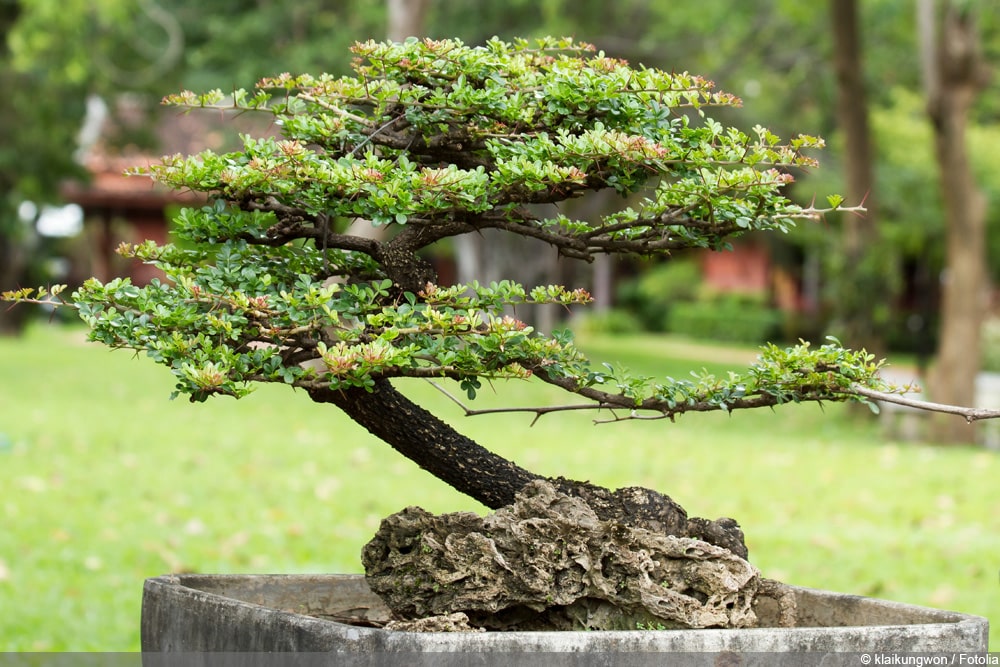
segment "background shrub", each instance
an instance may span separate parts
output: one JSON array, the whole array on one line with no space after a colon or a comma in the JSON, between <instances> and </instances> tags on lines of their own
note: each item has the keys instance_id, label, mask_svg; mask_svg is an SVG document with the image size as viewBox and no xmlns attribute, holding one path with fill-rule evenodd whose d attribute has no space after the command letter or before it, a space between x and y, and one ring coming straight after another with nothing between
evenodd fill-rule
<instances>
[{"instance_id":1,"label":"background shrub","mask_svg":"<svg viewBox=\"0 0 1000 667\"><path fill-rule=\"evenodd\" d=\"M667 331L696 338L748 344L759 344L775 337L780 333L782 318L780 311L766 305L762 299L752 296L727 294L703 297L697 301L676 303L670 309L667 321Z\"/></svg>"},{"instance_id":2,"label":"background shrub","mask_svg":"<svg viewBox=\"0 0 1000 667\"><path fill-rule=\"evenodd\" d=\"M677 303L696 300L702 282L699 264L692 258L674 258L650 268L635 278L622 283L618 292L618 303L633 314L645 330L657 332L666 330L670 309Z\"/></svg>"},{"instance_id":3,"label":"background shrub","mask_svg":"<svg viewBox=\"0 0 1000 667\"><path fill-rule=\"evenodd\" d=\"M589 334L609 334L616 335L641 333L645 328L642 321L634 314L627 310L618 308L581 315L573 319L573 329L578 332Z\"/></svg>"}]
</instances>

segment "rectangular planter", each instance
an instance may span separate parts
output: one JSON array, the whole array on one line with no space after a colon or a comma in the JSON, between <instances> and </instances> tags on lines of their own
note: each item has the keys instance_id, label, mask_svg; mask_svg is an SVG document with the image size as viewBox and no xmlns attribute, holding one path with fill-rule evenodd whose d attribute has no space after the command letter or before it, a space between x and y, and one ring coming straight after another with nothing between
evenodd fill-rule
<instances>
[{"instance_id":1,"label":"rectangular planter","mask_svg":"<svg viewBox=\"0 0 1000 667\"><path fill-rule=\"evenodd\" d=\"M143 652L285 652L409 653L414 652L591 652L596 654L646 652L702 652L769 653L776 652L861 653L982 653L988 648L988 620L980 617L881 600L778 584L771 597L761 596L755 609L763 627L748 629L717 629L605 632L411 633L351 625L333 620L354 617L376 621L388 619L388 610L370 590L361 575L169 575L150 579L145 582L141 629ZM784 618L778 618L778 597L793 603L785 606Z\"/></svg>"}]
</instances>

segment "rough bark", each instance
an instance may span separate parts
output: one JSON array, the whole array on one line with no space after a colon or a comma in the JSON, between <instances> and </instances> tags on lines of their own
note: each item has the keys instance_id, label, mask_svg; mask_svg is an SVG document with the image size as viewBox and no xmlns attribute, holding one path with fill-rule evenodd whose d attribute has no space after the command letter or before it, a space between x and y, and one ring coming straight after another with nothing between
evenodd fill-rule
<instances>
[{"instance_id":1,"label":"rough bark","mask_svg":"<svg viewBox=\"0 0 1000 667\"><path fill-rule=\"evenodd\" d=\"M966 146L966 128L970 108L988 80L988 72L981 54L974 21L951 6L947 7L938 31L932 1L920 3L922 58L924 64L928 113L932 124L944 206L946 231L946 266L942 283L941 332L936 361L928 385L936 402L973 406L975 399L975 379L981 365L981 325L989 303L985 250L986 205L984 196L975 183ZM973 442L977 436L974 427L957 420L934 417L931 438L944 443Z\"/></svg>"},{"instance_id":2,"label":"rough bark","mask_svg":"<svg viewBox=\"0 0 1000 667\"><path fill-rule=\"evenodd\" d=\"M316 402L333 403L366 429L425 470L461 492L492 508L497 508L510 503L522 487L539 476L492 452L457 431L401 394L387 380L378 380L371 392L358 388L340 390L318 389L309 393Z\"/></svg>"},{"instance_id":3,"label":"rough bark","mask_svg":"<svg viewBox=\"0 0 1000 667\"><path fill-rule=\"evenodd\" d=\"M334 404L367 430L431 474L463 493L491 508L496 509L512 504L517 494L526 484L543 478L494 453L462 434L404 396L386 380L378 380L371 392L358 387L340 390L316 389L310 391L311 398L318 402ZM737 522L729 518L714 520L689 518L684 508L667 496L653 490L637 487L629 487L612 491L596 485L558 478L551 480L561 492L584 499L602 520L614 520L662 534L692 537L723 547L746 559L747 553L743 534Z\"/></svg>"}]
</instances>

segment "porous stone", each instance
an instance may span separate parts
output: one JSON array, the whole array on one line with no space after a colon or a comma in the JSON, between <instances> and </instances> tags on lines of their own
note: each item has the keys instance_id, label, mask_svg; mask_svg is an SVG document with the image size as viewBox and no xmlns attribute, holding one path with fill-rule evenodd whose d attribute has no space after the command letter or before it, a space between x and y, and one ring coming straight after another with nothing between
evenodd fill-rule
<instances>
[{"instance_id":1,"label":"porous stone","mask_svg":"<svg viewBox=\"0 0 1000 667\"><path fill-rule=\"evenodd\" d=\"M464 613L458 612L452 614L428 617L407 621L392 621L386 624L385 630L411 632L484 632L484 628L470 627L468 618Z\"/></svg>"},{"instance_id":2,"label":"porous stone","mask_svg":"<svg viewBox=\"0 0 1000 667\"><path fill-rule=\"evenodd\" d=\"M728 549L744 559L748 558L744 535L737 522L731 518L725 517L715 520L689 517L683 507L666 495L646 487L625 487L614 490L584 482L555 477L552 482L557 490L574 497L582 498L601 520L616 521L662 534L693 537Z\"/></svg>"},{"instance_id":3,"label":"porous stone","mask_svg":"<svg viewBox=\"0 0 1000 667\"><path fill-rule=\"evenodd\" d=\"M365 546L362 556L368 584L402 620L465 613L471 625L496 630L532 630L751 627L757 622L751 606L760 583L758 570L728 549L691 537L670 535L614 520L603 520L582 498L562 492L549 481L540 480L527 485L512 504L484 517L472 513L432 514L413 506L384 519L374 539Z\"/></svg>"}]
</instances>

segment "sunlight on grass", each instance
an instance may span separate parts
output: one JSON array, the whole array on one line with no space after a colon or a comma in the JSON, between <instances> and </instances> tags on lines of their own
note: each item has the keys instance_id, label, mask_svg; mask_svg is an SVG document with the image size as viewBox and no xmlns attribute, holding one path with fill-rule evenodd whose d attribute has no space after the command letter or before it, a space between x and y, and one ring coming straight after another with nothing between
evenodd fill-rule
<instances>
[{"instance_id":1,"label":"sunlight on grass","mask_svg":"<svg viewBox=\"0 0 1000 667\"><path fill-rule=\"evenodd\" d=\"M219 398L202 405L170 400L171 374L148 361L83 343L80 330L38 327L24 340L0 340L0 517L0 651L136 650L142 579L170 572L360 572L359 552L383 516L414 503L437 512L483 508L438 482L332 409L282 387L263 387L242 402ZM528 415L462 416L461 410L426 382L408 382L406 392L473 437L537 472L590 480L607 486L644 485L669 493L696 516L735 516L745 528L753 562L768 576L797 584L1000 617L1000 493L996 453L970 448L937 448L886 442L874 422L850 416L839 406L792 406L770 411L685 416L677 420L593 426L594 413L552 413L532 425ZM618 358L648 374L678 376L705 365L712 373L743 367L754 352L645 336L625 339L595 338L581 342L600 360ZM512 382L485 389L475 405L555 405L566 397L537 383Z\"/></svg>"}]
</instances>

